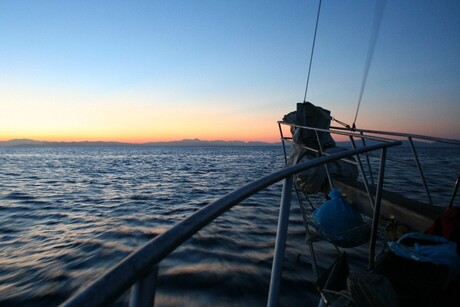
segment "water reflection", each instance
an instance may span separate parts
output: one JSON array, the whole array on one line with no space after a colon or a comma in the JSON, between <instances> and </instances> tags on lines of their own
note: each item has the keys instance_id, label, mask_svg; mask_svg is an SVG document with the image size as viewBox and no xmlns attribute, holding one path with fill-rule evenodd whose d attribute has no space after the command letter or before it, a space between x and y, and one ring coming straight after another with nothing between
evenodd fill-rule
<instances>
[{"instance_id":1,"label":"water reflection","mask_svg":"<svg viewBox=\"0 0 460 307\"><path fill-rule=\"evenodd\" d=\"M78 288L93 280L136 248L212 201L236 188L283 167L282 148L115 148L33 148L0 149L0 305L57 305ZM178 249L161 264L157 302L161 305L229 305L265 305L272 259L281 186L277 185L254 196L225 214ZM300 214L294 202L292 208L281 301L283 305L316 305L317 294L308 280L312 277ZM407 169L389 164L387 170L388 188L402 188L415 195L424 195L418 188L402 181ZM446 182L450 175L443 171L443 175L429 184L449 197L451 189ZM329 248L318 245L320 267L327 267L334 257ZM436 158L453 174L452 158L437 154ZM426 169L427 175L440 174L439 164L429 161ZM354 260L365 262L365 250L356 249L349 253ZM303 263L295 261L299 252L303 254ZM122 305L127 302L124 296L118 303ZM432 153L428 153L420 159L429 158Z\"/></svg>"}]
</instances>

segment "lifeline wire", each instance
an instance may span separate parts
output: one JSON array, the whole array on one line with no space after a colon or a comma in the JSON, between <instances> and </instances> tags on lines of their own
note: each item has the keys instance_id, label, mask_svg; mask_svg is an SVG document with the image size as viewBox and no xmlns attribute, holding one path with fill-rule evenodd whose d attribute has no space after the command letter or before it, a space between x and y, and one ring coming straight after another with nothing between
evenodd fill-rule
<instances>
[{"instance_id":1,"label":"lifeline wire","mask_svg":"<svg viewBox=\"0 0 460 307\"><path fill-rule=\"evenodd\" d=\"M306 100L308 88L309 81L312 64L314 49L315 45L317 32L319 19L320 14L321 4L322 0L320 0L319 3L317 15L316 24L315 29L314 36L313 40L311 53L309 66L306 84L305 95L304 93L304 98L303 102L306 102Z\"/></svg>"},{"instance_id":2,"label":"lifeline wire","mask_svg":"<svg viewBox=\"0 0 460 307\"><path fill-rule=\"evenodd\" d=\"M355 125L363 95L364 90L366 83L368 74L372 60L375 48L376 43L379 33L382 18L385 5L385 0L377 0L375 9L374 18L373 29L369 43L367 56L366 61L360 93L359 99L355 116L352 126L353 130L357 126Z\"/></svg>"}]
</instances>

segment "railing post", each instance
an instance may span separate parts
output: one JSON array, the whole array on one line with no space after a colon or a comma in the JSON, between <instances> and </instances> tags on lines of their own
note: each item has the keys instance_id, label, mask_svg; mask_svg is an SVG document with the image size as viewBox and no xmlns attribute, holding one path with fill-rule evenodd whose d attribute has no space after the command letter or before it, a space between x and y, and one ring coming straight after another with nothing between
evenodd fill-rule
<instances>
[{"instance_id":1,"label":"railing post","mask_svg":"<svg viewBox=\"0 0 460 307\"><path fill-rule=\"evenodd\" d=\"M286 149L285 140L281 126L281 125L282 124L278 123L281 139L283 147L284 156L285 160L285 165L287 166L288 163Z\"/></svg>"},{"instance_id":2,"label":"railing post","mask_svg":"<svg viewBox=\"0 0 460 307\"><path fill-rule=\"evenodd\" d=\"M382 148L380 163L378 180L375 199L375 205L374 209L372 229L369 250L369 269L374 271L375 261L375 249L377 237L380 212L382 192L384 179L384 174L386 158L386 148Z\"/></svg>"},{"instance_id":3,"label":"railing post","mask_svg":"<svg viewBox=\"0 0 460 307\"><path fill-rule=\"evenodd\" d=\"M146 276L138 281L137 283L133 285L131 292L130 307L152 307L154 304L157 277L158 275L158 265L155 265L151 272Z\"/></svg>"},{"instance_id":4,"label":"railing post","mask_svg":"<svg viewBox=\"0 0 460 307\"><path fill-rule=\"evenodd\" d=\"M371 192L370 192L368 180L359 154L355 156L355 161L357 162L358 166L358 168L363 177L363 182L367 193L369 198L370 203L374 208L374 201ZM352 146L353 149L357 149L356 144L352 136L350 134L350 139Z\"/></svg>"},{"instance_id":5,"label":"railing post","mask_svg":"<svg viewBox=\"0 0 460 307\"><path fill-rule=\"evenodd\" d=\"M281 282L281 276L286 242L289 218L291 200L293 176L291 175L284 179L280 209L278 223L275 246L270 283L269 293L267 306L277 306L279 297L279 290Z\"/></svg>"},{"instance_id":6,"label":"railing post","mask_svg":"<svg viewBox=\"0 0 460 307\"><path fill-rule=\"evenodd\" d=\"M455 198L460 184L460 171L459 173L455 183L452 195L449 204L448 208L452 208L454 205Z\"/></svg>"},{"instance_id":7,"label":"railing post","mask_svg":"<svg viewBox=\"0 0 460 307\"><path fill-rule=\"evenodd\" d=\"M416 164L418 170L426 193L430 204L433 205L433 203L428 187L422 168L413 142L411 135L408 138L412 152L413 153Z\"/></svg>"},{"instance_id":8,"label":"railing post","mask_svg":"<svg viewBox=\"0 0 460 307\"><path fill-rule=\"evenodd\" d=\"M326 162L324 165L326 172L329 184L331 189L333 189L333 185L330 173ZM321 156L324 156L323 151L319 136L317 130L315 130L315 132L316 138L318 142L318 146Z\"/></svg>"},{"instance_id":9,"label":"railing post","mask_svg":"<svg viewBox=\"0 0 460 307\"><path fill-rule=\"evenodd\" d=\"M369 171L369 175L371 180L371 184L374 185L374 178L370 162L369 155L366 153L365 155L368 169ZM363 131L360 131L361 139L364 147L366 147L366 143L365 138Z\"/></svg>"}]
</instances>

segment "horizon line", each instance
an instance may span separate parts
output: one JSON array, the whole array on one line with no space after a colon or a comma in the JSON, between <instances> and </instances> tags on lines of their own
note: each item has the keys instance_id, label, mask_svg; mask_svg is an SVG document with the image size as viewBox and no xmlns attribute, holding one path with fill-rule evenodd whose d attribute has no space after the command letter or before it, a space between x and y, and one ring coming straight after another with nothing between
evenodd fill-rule
<instances>
[{"instance_id":1,"label":"horizon line","mask_svg":"<svg viewBox=\"0 0 460 307\"><path fill-rule=\"evenodd\" d=\"M177 143L229 143L250 144L254 143L265 144L269 145L282 143L279 141L272 142L262 141L227 140L203 140L198 138L174 140L162 141L157 141L135 142L117 141L109 140L111 141L97 140L67 141L61 141L38 140L27 138L14 138L12 139L0 141L0 144L5 145L35 145L58 144L82 144L86 143L103 144L110 144L131 145L135 146L136 145L160 144Z\"/></svg>"}]
</instances>

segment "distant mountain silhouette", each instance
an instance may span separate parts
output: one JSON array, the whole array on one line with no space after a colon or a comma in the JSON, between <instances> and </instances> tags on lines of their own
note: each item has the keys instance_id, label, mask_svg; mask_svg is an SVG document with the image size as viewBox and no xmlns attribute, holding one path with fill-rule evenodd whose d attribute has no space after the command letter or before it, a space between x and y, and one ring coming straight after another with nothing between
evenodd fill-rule
<instances>
[{"instance_id":1,"label":"distant mountain silhouette","mask_svg":"<svg viewBox=\"0 0 460 307\"><path fill-rule=\"evenodd\" d=\"M224 141L222 140L206 141L196 139L186 139L178 141L158 142L150 142L138 144L133 143L115 142L93 141L67 142L59 142L39 141L28 139L14 139L6 141L0 141L0 147L99 147L122 146L174 146L176 147L181 146L190 147L209 146L213 147L230 146L280 146L282 143L272 143L253 141L254 142L234 141Z\"/></svg>"},{"instance_id":2,"label":"distant mountain silhouette","mask_svg":"<svg viewBox=\"0 0 460 307\"><path fill-rule=\"evenodd\" d=\"M281 145L281 143L270 143L253 141L251 142L237 141L239 140L231 141L216 140L210 141L204 141L196 138L194 139L184 139L180 141L158 142L152 142L141 144L147 146L272 146Z\"/></svg>"},{"instance_id":3,"label":"distant mountain silhouette","mask_svg":"<svg viewBox=\"0 0 460 307\"><path fill-rule=\"evenodd\" d=\"M0 147L100 147L123 146L137 146L178 147L182 146L187 147L211 147L234 146L282 146L281 142L272 143L255 141L247 142L237 140L233 141L216 140L208 141L196 139L185 139L178 141L152 142L140 143L113 142L97 141L64 142L37 141L30 139L14 139L6 141L0 141ZM436 142L424 142L414 141L414 145L417 147L450 147L455 145ZM336 142L336 146L347 147L351 147L350 142ZM402 147L406 147L410 146L408 141L402 140ZM367 140L366 145L374 145L378 142ZM357 142L358 146L361 146L360 142ZM288 142L286 145L291 146Z\"/></svg>"},{"instance_id":4,"label":"distant mountain silhouette","mask_svg":"<svg viewBox=\"0 0 460 307\"><path fill-rule=\"evenodd\" d=\"M39 145L43 143L44 142L28 139L12 139L12 140L1 142L0 141L0 146L16 146L33 145Z\"/></svg>"}]
</instances>

